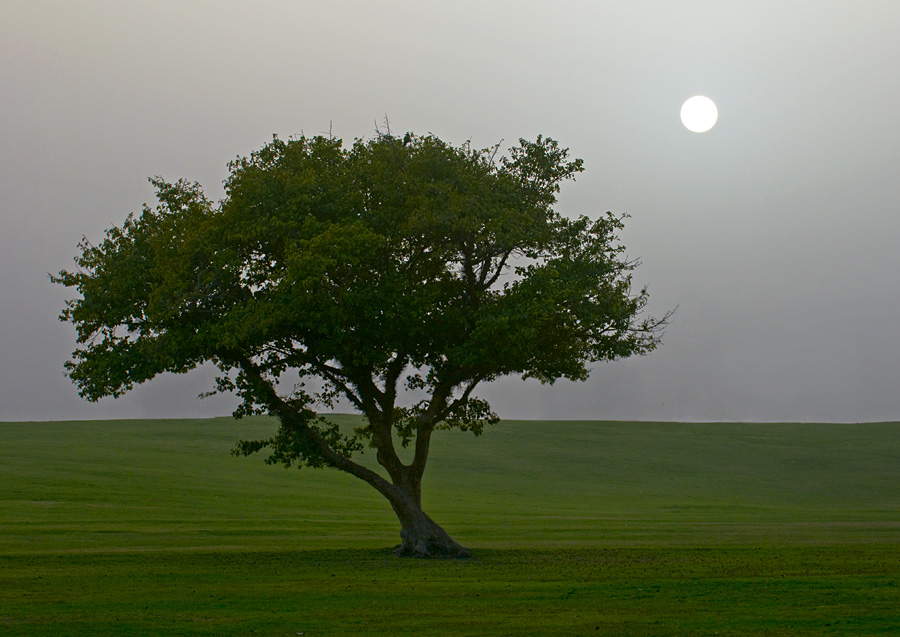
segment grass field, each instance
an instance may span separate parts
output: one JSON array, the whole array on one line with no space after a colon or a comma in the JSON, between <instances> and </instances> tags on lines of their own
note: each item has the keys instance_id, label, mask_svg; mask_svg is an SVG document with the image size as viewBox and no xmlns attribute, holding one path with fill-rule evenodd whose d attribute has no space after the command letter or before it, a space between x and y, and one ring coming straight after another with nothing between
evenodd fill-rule
<instances>
[{"instance_id":1,"label":"grass field","mask_svg":"<svg viewBox=\"0 0 900 637\"><path fill-rule=\"evenodd\" d=\"M437 436L424 490L426 510L477 556L474 560L446 562L406 561L391 557L387 548L398 542L398 526L386 502L366 485L334 471L288 470L263 464L260 457L236 458L228 453L237 438L269 435L274 425L259 417L238 422L231 419L0 424L0 634L343 635L451 634L455 635L702 634L896 634L900 629L900 426L895 423L851 425L568 422L502 422L477 440L455 431Z\"/></svg>"}]
</instances>

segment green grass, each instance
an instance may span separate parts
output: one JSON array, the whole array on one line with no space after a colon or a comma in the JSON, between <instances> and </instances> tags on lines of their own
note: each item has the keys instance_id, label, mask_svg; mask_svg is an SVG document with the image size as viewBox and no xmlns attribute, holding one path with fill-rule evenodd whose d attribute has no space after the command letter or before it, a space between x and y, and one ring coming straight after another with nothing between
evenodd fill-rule
<instances>
[{"instance_id":1,"label":"green grass","mask_svg":"<svg viewBox=\"0 0 900 637\"><path fill-rule=\"evenodd\" d=\"M2 560L0 631L5 635L54 634L77 635L118 634L162 635L226 634L307 635L437 635L732 634L895 634L900 618L900 556L895 548L866 546L837 550L830 548L774 549L660 549L482 550L477 560L441 562L398 560L386 552L362 549L288 552L202 552L118 553L47 555Z\"/></svg>"},{"instance_id":2,"label":"green grass","mask_svg":"<svg viewBox=\"0 0 900 637\"><path fill-rule=\"evenodd\" d=\"M478 439L456 432L437 435L425 486L425 509L478 557L464 562L397 561L386 549L398 542L397 524L386 502L365 484L333 471L288 470L228 454L236 438L269 435L271 421L250 419L36 423L0 423L0 634L342 635L685 634L894 634L900 626L900 425L618 423L614 422L503 422Z\"/></svg>"}]
</instances>

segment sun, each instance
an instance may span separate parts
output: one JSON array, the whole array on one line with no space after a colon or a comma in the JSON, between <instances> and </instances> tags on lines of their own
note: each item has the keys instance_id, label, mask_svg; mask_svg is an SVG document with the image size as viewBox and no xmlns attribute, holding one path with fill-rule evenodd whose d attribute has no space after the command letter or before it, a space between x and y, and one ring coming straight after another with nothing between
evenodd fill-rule
<instances>
[{"instance_id":1,"label":"sun","mask_svg":"<svg viewBox=\"0 0 900 637\"><path fill-rule=\"evenodd\" d=\"M707 97L698 95L690 98L684 103L681 109L681 119L685 127L692 132L700 133L708 131L716 124L718 117L718 111L714 102Z\"/></svg>"}]
</instances>

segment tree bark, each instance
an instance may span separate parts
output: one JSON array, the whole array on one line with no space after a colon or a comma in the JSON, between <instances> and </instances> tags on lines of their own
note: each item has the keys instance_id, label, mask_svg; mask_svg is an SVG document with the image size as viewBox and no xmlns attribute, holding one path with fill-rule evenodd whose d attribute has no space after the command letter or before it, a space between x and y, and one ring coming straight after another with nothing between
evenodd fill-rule
<instances>
[{"instance_id":1,"label":"tree bark","mask_svg":"<svg viewBox=\"0 0 900 637\"><path fill-rule=\"evenodd\" d=\"M470 551L456 542L447 532L424 513L417 498L404 489L397 488L388 498L401 524L401 544L394 550L394 554L399 557L434 558L464 558L471 557Z\"/></svg>"}]
</instances>

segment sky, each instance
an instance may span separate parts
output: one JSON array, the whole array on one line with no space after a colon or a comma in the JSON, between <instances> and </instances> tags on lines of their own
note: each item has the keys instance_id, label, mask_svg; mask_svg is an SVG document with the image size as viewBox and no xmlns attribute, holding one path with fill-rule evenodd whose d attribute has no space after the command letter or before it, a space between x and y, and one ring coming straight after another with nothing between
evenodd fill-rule
<instances>
[{"instance_id":1,"label":"sky","mask_svg":"<svg viewBox=\"0 0 900 637\"><path fill-rule=\"evenodd\" d=\"M81 400L62 368L75 346L74 328L56 319L72 291L50 283L48 273L71 267L82 235L94 241L154 197L149 176L200 181L211 198L220 198L229 160L263 147L272 137L332 132L346 141L371 136L386 116L394 132L433 133L447 141L484 147L549 135L585 161L585 173L563 187L558 208L563 214L596 216L608 210L631 215L622 236L629 257L641 258L634 286L649 286L651 315L678 308L660 349L648 356L598 365L587 382L549 385L507 377L480 391L502 418L700 421L781 421L848 422L900 420L900 249L900 75L900 4L892 1L776 0L516 1L222 0L81 0L3 0L0 49L0 421L227 416L238 403L232 396L197 400L213 381L210 369L157 378L120 399L89 403ZM716 101L720 120L709 133L690 133L678 120L682 102L699 93Z\"/></svg>"}]
</instances>

